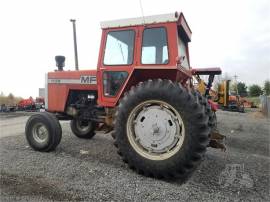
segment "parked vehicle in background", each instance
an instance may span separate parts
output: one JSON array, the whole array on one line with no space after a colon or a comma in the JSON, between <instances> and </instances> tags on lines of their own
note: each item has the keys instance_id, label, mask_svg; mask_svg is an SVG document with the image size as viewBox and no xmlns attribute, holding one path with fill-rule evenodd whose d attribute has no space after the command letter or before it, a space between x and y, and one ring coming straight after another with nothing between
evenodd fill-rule
<instances>
[{"instance_id":1,"label":"parked vehicle in background","mask_svg":"<svg viewBox=\"0 0 270 202\"><path fill-rule=\"evenodd\" d=\"M21 111L24 110L38 110L45 107L45 103L44 98L40 97L36 97L38 98L34 99L31 97L27 98L29 99L23 99L19 102L17 106L17 110Z\"/></svg>"},{"instance_id":2,"label":"parked vehicle in background","mask_svg":"<svg viewBox=\"0 0 270 202\"><path fill-rule=\"evenodd\" d=\"M34 110L35 108L35 102L33 98L31 97L27 98L29 99L22 99L18 104L18 110Z\"/></svg>"},{"instance_id":3,"label":"parked vehicle in background","mask_svg":"<svg viewBox=\"0 0 270 202\"><path fill-rule=\"evenodd\" d=\"M42 97L36 97L35 102L35 109L39 110L40 109L44 109L45 107L45 99Z\"/></svg>"}]
</instances>

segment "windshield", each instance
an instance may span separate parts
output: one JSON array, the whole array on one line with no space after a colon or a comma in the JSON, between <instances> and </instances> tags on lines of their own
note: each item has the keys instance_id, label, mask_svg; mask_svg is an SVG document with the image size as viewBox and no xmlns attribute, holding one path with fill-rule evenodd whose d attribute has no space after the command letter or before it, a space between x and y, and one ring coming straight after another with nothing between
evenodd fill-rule
<instances>
[{"instance_id":1,"label":"windshield","mask_svg":"<svg viewBox=\"0 0 270 202\"><path fill-rule=\"evenodd\" d=\"M129 65L133 63L134 42L135 32L132 30L123 30L121 31L112 31L107 34L106 46L105 50L104 59L104 64L107 65Z\"/></svg>"},{"instance_id":2,"label":"windshield","mask_svg":"<svg viewBox=\"0 0 270 202\"><path fill-rule=\"evenodd\" d=\"M191 68L189 67L189 63L187 55L187 49L186 45L187 45L180 37L178 34L178 53L180 57L184 57L184 59L182 61L181 66L187 69Z\"/></svg>"}]
</instances>

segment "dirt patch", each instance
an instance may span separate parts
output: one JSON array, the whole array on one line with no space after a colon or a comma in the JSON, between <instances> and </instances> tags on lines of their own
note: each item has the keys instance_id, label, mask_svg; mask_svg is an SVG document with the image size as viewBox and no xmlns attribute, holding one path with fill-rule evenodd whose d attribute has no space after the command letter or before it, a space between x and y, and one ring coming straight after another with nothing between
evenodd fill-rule
<instances>
[{"instance_id":1,"label":"dirt patch","mask_svg":"<svg viewBox=\"0 0 270 202\"><path fill-rule=\"evenodd\" d=\"M259 119L265 118L265 117L261 111L255 111L257 112L252 112L248 114L248 116Z\"/></svg>"},{"instance_id":2,"label":"dirt patch","mask_svg":"<svg viewBox=\"0 0 270 202\"><path fill-rule=\"evenodd\" d=\"M58 189L58 188L55 182L50 182L45 180L41 178L28 177L12 174L2 171L1 170L0 177L0 188L1 192L3 192L14 195L14 194L18 196L41 196L46 199L60 201L71 201L69 200L81 201L82 199L78 197L73 197L75 196L68 193L65 193Z\"/></svg>"}]
</instances>

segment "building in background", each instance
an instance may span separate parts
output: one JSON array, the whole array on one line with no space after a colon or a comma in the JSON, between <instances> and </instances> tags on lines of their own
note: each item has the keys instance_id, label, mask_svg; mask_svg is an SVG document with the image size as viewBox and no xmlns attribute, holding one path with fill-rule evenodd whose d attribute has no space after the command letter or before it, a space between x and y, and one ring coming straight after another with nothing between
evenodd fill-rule
<instances>
[{"instance_id":1,"label":"building in background","mask_svg":"<svg viewBox=\"0 0 270 202\"><path fill-rule=\"evenodd\" d=\"M44 98L45 96L45 88L39 88L39 97L40 97Z\"/></svg>"}]
</instances>

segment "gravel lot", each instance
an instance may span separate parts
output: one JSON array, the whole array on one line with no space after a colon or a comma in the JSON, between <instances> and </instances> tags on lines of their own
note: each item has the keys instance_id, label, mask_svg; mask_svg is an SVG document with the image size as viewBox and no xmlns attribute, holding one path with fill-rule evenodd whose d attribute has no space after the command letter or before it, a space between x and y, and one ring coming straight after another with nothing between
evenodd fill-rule
<instances>
[{"instance_id":1,"label":"gravel lot","mask_svg":"<svg viewBox=\"0 0 270 202\"><path fill-rule=\"evenodd\" d=\"M227 135L227 151L223 152L219 150L209 149L203 162L199 168L187 182L183 184L177 181L165 181L148 178L139 175L130 170L120 159L113 145L111 135L98 133L92 140L84 140L76 138L70 131L68 122L62 122L63 132L63 138L60 144L54 152L46 153L35 152L27 145L24 135L24 126L28 117L25 113L1 114L0 123L0 170L1 174L0 187L1 192L0 201L102 201L106 200L115 201L234 201L270 201L269 192L270 179L269 175L270 169L269 144L270 140L269 119L263 118L258 111L252 111L243 114L234 112L217 112L220 133Z\"/></svg>"}]
</instances>

